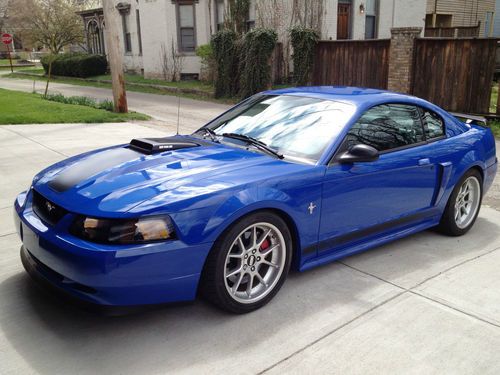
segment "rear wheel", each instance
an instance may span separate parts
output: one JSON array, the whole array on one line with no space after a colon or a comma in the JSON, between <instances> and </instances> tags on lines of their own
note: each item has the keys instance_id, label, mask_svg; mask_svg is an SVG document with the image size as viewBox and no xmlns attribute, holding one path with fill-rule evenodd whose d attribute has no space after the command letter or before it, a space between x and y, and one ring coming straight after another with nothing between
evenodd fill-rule
<instances>
[{"instance_id":1,"label":"rear wheel","mask_svg":"<svg viewBox=\"0 0 500 375\"><path fill-rule=\"evenodd\" d=\"M482 176L477 170L473 169L467 172L459 181L450 197L438 228L443 233L454 236L459 236L465 234L473 225L478 215L482 199Z\"/></svg>"},{"instance_id":2,"label":"rear wheel","mask_svg":"<svg viewBox=\"0 0 500 375\"><path fill-rule=\"evenodd\" d=\"M234 313L246 313L262 307L274 297L284 282L290 267L291 255L291 235L286 223L278 216L270 212L260 212L244 218L236 223L217 240L212 251L207 260L203 273L201 289L206 299L224 309Z\"/></svg>"}]
</instances>

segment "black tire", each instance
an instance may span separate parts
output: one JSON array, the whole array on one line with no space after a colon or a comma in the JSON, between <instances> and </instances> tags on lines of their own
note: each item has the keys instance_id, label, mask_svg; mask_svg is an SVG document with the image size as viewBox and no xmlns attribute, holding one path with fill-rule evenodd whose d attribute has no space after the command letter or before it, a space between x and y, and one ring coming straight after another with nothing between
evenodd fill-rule
<instances>
[{"instance_id":1,"label":"black tire","mask_svg":"<svg viewBox=\"0 0 500 375\"><path fill-rule=\"evenodd\" d=\"M201 294L207 301L228 312L239 314L247 313L256 310L268 303L277 293L283 284L287 276L290 267L292 255L292 240L289 228L282 218L270 211L259 211L242 218L229 227L218 239L215 243L205 263L200 282L200 290ZM242 303L236 300L227 290L225 277L226 261L228 254L231 250L233 244L241 233L247 228L258 223L268 223L278 229L281 234L285 244L283 266L281 271L281 275L277 275L274 287L270 288L266 295L256 302L248 303ZM241 260L242 264L245 260Z\"/></svg>"},{"instance_id":2,"label":"black tire","mask_svg":"<svg viewBox=\"0 0 500 375\"><path fill-rule=\"evenodd\" d=\"M482 200L483 190L483 184L482 177L478 170L474 169L469 169L462 177L455 186L455 187L448 201L437 229L441 233L451 236L460 236L465 234L471 229L475 222L479 213ZM455 218L455 204L461 187L466 180L471 177L476 178L479 183L479 190L480 190L478 207L473 218L466 227L460 228L457 224Z\"/></svg>"}]
</instances>

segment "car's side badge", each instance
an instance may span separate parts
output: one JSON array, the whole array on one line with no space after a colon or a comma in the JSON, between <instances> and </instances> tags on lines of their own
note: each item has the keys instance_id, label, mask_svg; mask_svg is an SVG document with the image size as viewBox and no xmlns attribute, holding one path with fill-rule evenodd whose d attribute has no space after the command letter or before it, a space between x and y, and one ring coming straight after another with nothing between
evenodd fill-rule
<instances>
[{"instance_id":1,"label":"car's side badge","mask_svg":"<svg viewBox=\"0 0 500 375\"><path fill-rule=\"evenodd\" d=\"M313 202L310 202L309 206L308 207L309 212L312 216L314 210L316 207Z\"/></svg>"}]
</instances>

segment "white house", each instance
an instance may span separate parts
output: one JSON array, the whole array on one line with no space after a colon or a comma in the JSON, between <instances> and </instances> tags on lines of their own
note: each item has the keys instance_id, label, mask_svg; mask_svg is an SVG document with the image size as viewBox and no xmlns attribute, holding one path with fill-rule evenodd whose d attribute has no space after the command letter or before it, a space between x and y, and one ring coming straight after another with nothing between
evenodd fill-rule
<instances>
[{"instance_id":1,"label":"white house","mask_svg":"<svg viewBox=\"0 0 500 375\"><path fill-rule=\"evenodd\" d=\"M165 52L170 53L173 44L177 54L182 56L182 75L197 75L200 71L200 60L195 53L196 47L210 42L211 35L221 27L226 13L226 1L222 0L109 0L114 1L121 17L123 31L121 36L126 70L141 73L148 78L163 78L163 63ZM293 24L302 23L320 30L321 38L331 40L344 39L389 38L391 27L425 27L426 0L252 0L246 24L249 29L260 26L275 28L282 43L287 37L287 31ZM85 24L89 51L96 53L105 53L106 49L104 36L105 30L101 8L80 12Z\"/></svg>"}]
</instances>

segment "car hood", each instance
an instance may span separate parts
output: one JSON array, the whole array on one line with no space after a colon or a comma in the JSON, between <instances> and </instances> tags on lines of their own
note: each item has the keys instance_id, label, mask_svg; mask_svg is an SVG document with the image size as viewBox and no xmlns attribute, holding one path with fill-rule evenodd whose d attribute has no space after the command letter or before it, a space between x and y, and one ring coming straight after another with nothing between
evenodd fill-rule
<instances>
[{"instance_id":1,"label":"car hood","mask_svg":"<svg viewBox=\"0 0 500 375\"><path fill-rule=\"evenodd\" d=\"M33 185L34 189L51 201L69 211L86 215L122 216L139 204L161 195L161 204L164 206L177 201L226 189L248 182L257 177L244 172L257 167L261 178L286 172L286 170L304 166L285 162L267 155L221 144L209 143L197 147L187 148L150 155L146 155L123 145L95 151L73 157L56 164L39 173L35 178Z\"/></svg>"}]
</instances>

